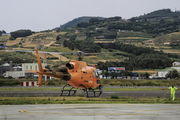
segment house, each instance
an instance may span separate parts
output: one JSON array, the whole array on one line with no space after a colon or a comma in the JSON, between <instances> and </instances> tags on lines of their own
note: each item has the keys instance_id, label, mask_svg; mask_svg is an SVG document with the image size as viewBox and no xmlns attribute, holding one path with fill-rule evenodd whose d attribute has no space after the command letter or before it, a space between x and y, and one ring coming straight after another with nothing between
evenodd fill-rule
<instances>
[{"instance_id":1,"label":"house","mask_svg":"<svg viewBox=\"0 0 180 120\"><path fill-rule=\"evenodd\" d=\"M2 36L10 36L10 33L2 33Z\"/></svg>"},{"instance_id":2,"label":"house","mask_svg":"<svg viewBox=\"0 0 180 120\"><path fill-rule=\"evenodd\" d=\"M6 71L10 71L10 67L11 67L9 63L5 63L1 65L0 68L0 75L3 75Z\"/></svg>"},{"instance_id":3,"label":"house","mask_svg":"<svg viewBox=\"0 0 180 120\"><path fill-rule=\"evenodd\" d=\"M171 42L168 42L164 43L164 45L169 45L170 43Z\"/></svg>"},{"instance_id":4,"label":"house","mask_svg":"<svg viewBox=\"0 0 180 120\"><path fill-rule=\"evenodd\" d=\"M178 65L180 65L180 62L173 62L173 66Z\"/></svg>"}]
</instances>

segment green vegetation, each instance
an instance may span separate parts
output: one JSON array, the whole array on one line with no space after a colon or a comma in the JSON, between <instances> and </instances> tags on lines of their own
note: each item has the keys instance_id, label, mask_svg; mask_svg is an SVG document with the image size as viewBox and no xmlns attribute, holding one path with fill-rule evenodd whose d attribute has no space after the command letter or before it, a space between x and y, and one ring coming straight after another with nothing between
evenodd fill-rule
<instances>
[{"instance_id":1,"label":"green vegetation","mask_svg":"<svg viewBox=\"0 0 180 120\"><path fill-rule=\"evenodd\" d=\"M118 43L97 43L101 48L108 49L114 49L122 51L133 54L134 55L128 56L130 58L128 59L123 62L112 62L106 61L105 63L103 62L98 62L98 68L102 70L107 70L108 67L115 67L122 66L124 67L128 70L137 69L163 69L167 67L171 67L172 65L173 60L169 58L178 59L180 59L180 57L176 54L168 53L170 54L165 53L161 50L162 51L155 51L154 49L150 48L141 47L137 47L133 45L128 44L128 45L120 43L116 42ZM116 55L119 55L119 53L116 53ZM121 52L120 54L122 55Z\"/></svg>"},{"instance_id":2,"label":"green vegetation","mask_svg":"<svg viewBox=\"0 0 180 120\"><path fill-rule=\"evenodd\" d=\"M3 30L1 31L0 29L0 35L1 37L2 33L7 33Z\"/></svg>"},{"instance_id":3,"label":"green vegetation","mask_svg":"<svg viewBox=\"0 0 180 120\"><path fill-rule=\"evenodd\" d=\"M175 79L176 78L180 78L180 72L178 72L175 68L174 70L170 70L168 74L166 74L166 78Z\"/></svg>"},{"instance_id":4,"label":"green vegetation","mask_svg":"<svg viewBox=\"0 0 180 120\"><path fill-rule=\"evenodd\" d=\"M31 63L35 61L36 61L36 56L31 53L24 53L20 52L22 53L16 52L15 53L13 52L14 53L6 52L6 55L4 52L0 52L0 56L1 60L0 59L0 64L3 64L5 60L6 61L8 62L11 61L14 63Z\"/></svg>"},{"instance_id":5,"label":"green vegetation","mask_svg":"<svg viewBox=\"0 0 180 120\"><path fill-rule=\"evenodd\" d=\"M42 51L55 52L76 52L72 50L67 47L51 47L43 50Z\"/></svg>"},{"instance_id":6,"label":"green vegetation","mask_svg":"<svg viewBox=\"0 0 180 120\"><path fill-rule=\"evenodd\" d=\"M179 41L180 36L180 32L177 32L173 33L164 35L154 38L154 41L155 45L161 47L162 46L166 46L167 48L167 46L172 48L175 49L179 49L180 47L180 39Z\"/></svg>"},{"instance_id":7,"label":"green vegetation","mask_svg":"<svg viewBox=\"0 0 180 120\"><path fill-rule=\"evenodd\" d=\"M85 22L83 23L87 23L91 20L89 19L95 18L97 17L78 17L80 18L76 18L71 21L67 22L67 23L60 26L60 28L61 29L66 28L70 28L75 26L79 24L80 23ZM99 17L97 18L100 20L104 19L105 18ZM59 29L59 28L55 28L55 29Z\"/></svg>"},{"instance_id":8,"label":"green vegetation","mask_svg":"<svg viewBox=\"0 0 180 120\"><path fill-rule=\"evenodd\" d=\"M143 19L147 19L156 18L161 17L159 18L164 17L176 17L180 16L180 12L178 11L173 12L169 9L160 9L162 10L157 10L152 12L139 17L135 17L131 19L135 19L138 20Z\"/></svg>"},{"instance_id":9,"label":"green vegetation","mask_svg":"<svg viewBox=\"0 0 180 120\"><path fill-rule=\"evenodd\" d=\"M11 40L16 39L18 37L23 37L27 36L32 35L32 31L30 30L18 30L10 33L11 35Z\"/></svg>"},{"instance_id":10,"label":"green vegetation","mask_svg":"<svg viewBox=\"0 0 180 120\"><path fill-rule=\"evenodd\" d=\"M100 46L99 46L92 42L86 41L64 41L64 47L68 47L72 50L73 50L77 49L82 51L85 52L91 53L100 52L101 50Z\"/></svg>"},{"instance_id":11,"label":"green vegetation","mask_svg":"<svg viewBox=\"0 0 180 120\"><path fill-rule=\"evenodd\" d=\"M130 97L120 97L116 95L114 95L110 97L112 98L94 98L76 97L1 97L0 100L0 105L14 105L31 104L105 104L122 103L159 103L163 103L179 104L180 102L180 98L176 98L176 99L177 100L173 101L169 98L165 98L163 97L161 98L157 96L157 98L147 97L136 98Z\"/></svg>"}]
</instances>

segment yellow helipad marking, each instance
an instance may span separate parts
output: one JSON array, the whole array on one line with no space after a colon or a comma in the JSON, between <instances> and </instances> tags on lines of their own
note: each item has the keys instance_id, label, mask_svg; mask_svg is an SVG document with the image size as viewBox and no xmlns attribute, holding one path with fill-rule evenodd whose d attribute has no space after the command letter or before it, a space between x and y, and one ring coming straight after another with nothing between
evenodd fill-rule
<instances>
[{"instance_id":1,"label":"yellow helipad marking","mask_svg":"<svg viewBox=\"0 0 180 120\"><path fill-rule=\"evenodd\" d=\"M139 112L152 111L159 111L170 110L174 110L172 109L157 109L155 110L135 110L133 111Z\"/></svg>"},{"instance_id":2,"label":"yellow helipad marking","mask_svg":"<svg viewBox=\"0 0 180 120\"><path fill-rule=\"evenodd\" d=\"M24 112L29 113L29 111L46 111L52 110L65 109L95 109L107 107L108 106L96 106L98 107L94 106L96 107L79 107L67 108L68 107L64 108L58 108L44 109L36 109L23 111L18 111L20 112ZM38 113L39 113L40 112L38 112Z\"/></svg>"}]
</instances>

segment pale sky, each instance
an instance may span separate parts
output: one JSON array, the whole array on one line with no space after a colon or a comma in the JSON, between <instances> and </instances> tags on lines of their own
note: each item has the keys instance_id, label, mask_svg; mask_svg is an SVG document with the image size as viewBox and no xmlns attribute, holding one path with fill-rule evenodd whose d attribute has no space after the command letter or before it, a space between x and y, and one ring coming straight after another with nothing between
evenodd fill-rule
<instances>
[{"instance_id":1,"label":"pale sky","mask_svg":"<svg viewBox=\"0 0 180 120\"><path fill-rule=\"evenodd\" d=\"M173 11L178 10L180 10L180 0L0 0L0 9L1 13L0 18L0 30L4 30L9 33L10 32L22 29L29 29L33 31L40 31L45 30L52 29L70 21L74 19L75 18L85 16L92 16L109 17L120 16L123 18L128 19L132 17L143 15L156 10L169 8Z\"/></svg>"}]
</instances>

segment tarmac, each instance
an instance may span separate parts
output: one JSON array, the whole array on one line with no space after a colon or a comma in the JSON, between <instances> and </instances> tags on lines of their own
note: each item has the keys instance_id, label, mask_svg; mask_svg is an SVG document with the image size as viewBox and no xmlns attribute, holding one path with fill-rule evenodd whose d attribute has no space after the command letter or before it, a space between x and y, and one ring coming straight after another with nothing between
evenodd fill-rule
<instances>
[{"instance_id":1,"label":"tarmac","mask_svg":"<svg viewBox=\"0 0 180 120\"><path fill-rule=\"evenodd\" d=\"M56 104L46 105L42 104L44 105L1 105L0 108L0 120L123 120L127 119L132 120L179 120L180 118L180 104L86 104Z\"/></svg>"},{"instance_id":2,"label":"tarmac","mask_svg":"<svg viewBox=\"0 0 180 120\"><path fill-rule=\"evenodd\" d=\"M111 97L111 95L123 96L132 97L170 97L170 92L169 90L167 91L164 90L160 91L103 91L103 92L100 97ZM60 96L61 92L62 91L0 91L0 97L16 97L25 96L23 97L32 96L30 97L35 96L35 97L38 96L49 96L54 97L52 96L56 97ZM86 93L83 91L76 91L78 92L74 95L81 96L85 96L86 98ZM176 98L180 98L180 91L176 91ZM90 94L91 96L93 95L91 94Z\"/></svg>"}]
</instances>

